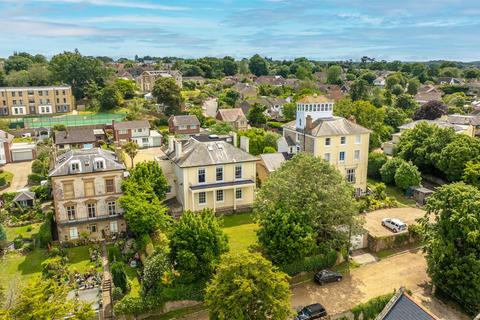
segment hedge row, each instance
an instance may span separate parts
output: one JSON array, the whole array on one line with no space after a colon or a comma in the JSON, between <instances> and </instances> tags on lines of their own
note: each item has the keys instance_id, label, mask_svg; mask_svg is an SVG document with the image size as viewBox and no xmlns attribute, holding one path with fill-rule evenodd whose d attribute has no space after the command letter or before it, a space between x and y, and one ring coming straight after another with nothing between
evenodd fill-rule
<instances>
[{"instance_id":1,"label":"hedge row","mask_svg":"<svg viewBox=\"0 0 480 320\"><path fill-rule=\"evenodd\" d=\"M337 252L334 250L330 250L325 253L319 254L313 256L307 257L302 260L297 261L287 264L281 265L279 269L291 276L293 276L302 272L306 272L317 271L323 269L332 267L335 263L337 259Z\"/></svg>"}]
</instances>

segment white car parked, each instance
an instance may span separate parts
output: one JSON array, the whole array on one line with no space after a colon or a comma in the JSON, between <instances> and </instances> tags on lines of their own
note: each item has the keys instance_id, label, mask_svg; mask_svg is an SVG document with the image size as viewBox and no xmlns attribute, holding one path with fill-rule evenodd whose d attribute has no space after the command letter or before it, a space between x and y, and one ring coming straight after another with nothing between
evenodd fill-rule
<instances>
[{"instance_id":1,"label":"white car parked","mask_svg":"<svg viewBox=\"0 0 480 320\"><path fill-rule=\"evenodd\" d=\"M406 224L402 221L400 219L392 218L385 218L383 219L382 220L382 226L386 227L391 230L395 233L402 231L407 230L407 224Z\"/></svg>"}]
</instances>

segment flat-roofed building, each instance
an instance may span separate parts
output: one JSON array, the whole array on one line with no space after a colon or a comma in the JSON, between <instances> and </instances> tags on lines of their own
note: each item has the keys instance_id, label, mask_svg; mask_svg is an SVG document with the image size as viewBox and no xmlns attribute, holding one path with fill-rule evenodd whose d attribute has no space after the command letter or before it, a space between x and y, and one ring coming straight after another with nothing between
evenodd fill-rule
<instances>
[{"instance_id":1,"label":"flat-roofed building","mask_svg":"<svg viewBox=\"0 0 480 320\"><path fill-rule=\"evenodd\" d=\"M69 113L73 108L73 101L72 91L70 86L43 86L39 87L0 87L0 116L15 116L38 115L48 115L60 113Z\"/></svg>"}]
</instances>

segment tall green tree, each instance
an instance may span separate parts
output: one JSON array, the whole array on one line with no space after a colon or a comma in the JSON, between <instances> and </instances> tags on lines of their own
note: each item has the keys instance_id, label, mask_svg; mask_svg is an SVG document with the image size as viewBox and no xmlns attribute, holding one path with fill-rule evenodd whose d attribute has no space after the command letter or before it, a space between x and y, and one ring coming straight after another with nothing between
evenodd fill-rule
<instances>
[{"instance_id":1,"label":"tall green tree","mask_svg":"<svg viewBox=\"0 0 480 320\"><path fill-rule=\"evenodd\" d=\"M74 52L66 52L53 56L49 65L53 80L62 83L68 84L72 86L73 94L77 100L85 97L87 86L91 83L95 83L100 86L103 87L107 80L113 73L111 69L107 68L102 61L94 58L81 55L79 51L75 50Z\"/></svg>"},{"instance_id":2,"label":"tall green tree","mask_svg":"<svg viewBox=\"0 0 480 320\"><path fill-rule=\"evenodd\" d=\"M267 108L263 105L258 103L254 103L254 104L248 111L247 118L252 126L258 127L267 123L267 119L265 113L264 113Z\"/></svg>"},{"instance_id":3,"label":"tall green tree","mask_svg":"<svg viewBox=\"0 0 480 320\"><path fill-rule=\"evenodd\" d=\"M124 191L127 193L134 193L139 190L143 189L145 185L148 185L148 188L151 188L159 200L164 200L167 192L169 188L168 182L164 174L160 165L155 161L144 161L137 164L134 168L129 171L130 175L128 179L129 183L124 186Z\"/></svg>"},{"instance_id":4,"label":"tall green tree","mask_svg":"<svg viewBox=\"0 0 480 320\"><path fill-rule=\"evenodd\" d=\"M129 168L134 168L134 159L135 157L138 153L139 146L138 145L135 141L131 140L132 141L129 141L122 146L122 148L129 157L130 157L131 161L131 167Z\"/></svg>"},{"instance_id":5,"label":"tall green tree","mask_svg":"<svg viewBox=\"0 0 480 320\"><path fill-rule=\"evenodd\" d=\"M412 164L407 162L402 162L398 167L395 173L394 178L396 186L403 190L407 190L410 187L415 187L420 185L421 181L421 175L416 166Z\"/></svg>"},{"instance_id":6,"label":"tall green tree","mask_svg":"<svg viewBox=\"0 0 480 320\"><path fill-rule=\"evenodd\" d=\"M234 59L234 58L227 56L223 58L223 73L227 76L231 76L235 75L238 71L238 66Z\"/></svg>"},{"instance_id":7,"label":"tall green tree","mask_svg":"<svg viewBox=\"0 0 480 320\"><path fill-rule=\"evenodd\" d=\"M100 104L100 107L104 110L108 110L112 109L117 108L123 105L124 102L122 93L120 91L116 85L112 84L108 84L101 90L98 96L98 100Z\"/></svg>"},{"instance_id":8,"label":"tall green tree","mask_svg":"<svg viewBox=\"0 0 480 320\"><path fill-rule=\"evenodd\" d=\"M357 80L353 81L350 87L350 96L353 101L362 100L366 100L368 99L369 91L369 85L367 81L362 79Z\"/></svg>"},{"instance_id":9,"label":"tall green tree","mask_svg":"<svg viewBox=\"0 0 480 320\"><path fill-rule=\"evenodd\" d=\"M180 276L188 281L197 279L210 277L214 270L215 265L219 262L219 259L222 254L228 251L228 241L226 236L221 227L219 222L212 209L205 209L198 213L194 213L189 211L184 212L181 217L174 226L170 239L171 257L175 263L176 269L180 272Z\"/></svg>"},{"instance_id":10,"label":"tall green tree","mask_svg":"<svg viewBox=\"0 0 480 320\"><path fill-rule=\"evenodd\" d=\"M250 58L249 64L249 68L250 72L257 76L268 75L268 64L266 60L264 58L257 54L256 54Z\"/></svg>"},{"instance_id":11,"label":"tall green tree","mask_svg":"<svg viewBox=\"0 0 480 320\"><path fill-rule=\"evenodd\" d=\"M15 300L14 304L11 309L7 310L7 319L29 320L36 319L58 319L67 318L77 320L86 320L91 319L95 316L93 310L89 304L80 303L77 299L67 299L67 293L71 290L66 284L61 284L57 281L52 279L45 280L38 277L31 280L28 285L21 289L20 293Z\"/></svg>"},{"instance_id":12,"label":"tall green tree","mask_svg":"<svg viewBox=\"0 0 480 320\"><path fill-rule=\"evenodd\" d=\"M443 293L449 296L472 314L480 313L480 205L480 192L478 188L460 183L441 186L429 199L426 207L427 213L421 224L428 269L427 270L433 284Z\"/></svg>"},{"instance_id":13,"label":"tall green tree","mask_svg":"<svg viewBox=\"0 0 480 320\"><path fill-rule=\"evenodd\" d=\"M437 163L437 167L443 172L449 181L458 181L462 178L467 162L480 158L480 143L477 138L473 138L469 136L461 134L455 136L452 142L447 145L440 153Z\"/></svg>"},{"instance_id":14,"label":"tall green tree","mask_svg":"<svg viewBox=\"0 0 480 320\"><path fill-rule=\"evenodd\" d=\"M341 79L342 70L341 66L337 65L331 65L327 70L327 77L326 82L330 84L341 84L342 80Z\"/></svg>"},{"instance_id":15,"label":"tall green tree","mask_svg":"<svg viewBox=\"0 0 480 320\"><path fill-rule=\"evenodd\" d=\"M162 250L156 250L152 255L148 257L145 263L143 272L142 291L144 295L153 294L158 295L161 290L170 284L173 279L175 272L168 256L168 253Z\"/></svg>"},{"instance_id":16,"label":"tall green tree","mask_svg":"<svg viewBox=\"0 0 480 320\"><path fill-rule=\"evenodd\" d=\"M165 115L169 116L179 114L183 100L180 87L178 86L173 78L161 77L155 81L154 87L152 91L152 94L156 99L158 103L165 105Z\"/></svg>"},{"instance_id":17,"label":"tall green tree","mask_svg":"<svg viewBox=\"0 0 480 320\"><path fill-rule=\"evenodd\" d=\"M297 215L295 219L291 218L291 224L299 224L311 228L317 232L315 236L317 243L325 243L333 247L338 248L345 244L348 238L342 227L349 226L355 227L362 224L357 215L358 210L353 195L353 188L337 170L326 162L307 153L300 153L282 165L262 186L257 195L254 206L257 219L261 227L259 234L262 234L261 245L269 249L272 256L281 255L281 248L288 251L288 246L294 245L285 239L281 239L268 232L261 229L268 226L268 220L277 215L277 210ZM273 237L266 237L269 233Z\"/></svg>"},{"instance_id":18,"label":"tall green tree","mask_svg":"<svg viewBox=\"0 0 480 320\"><path fill-rule=\"evenodd\" d=\"M210 319L218 320L237 319L249 319L264 320L271 319L286 320L290 315L290 290L288 282L288 276L280 271L258 253L250 253L244 252L224 255L213 279L207 286L205 298L206 305L209 309Z\"/></svg>"}]
</instances>

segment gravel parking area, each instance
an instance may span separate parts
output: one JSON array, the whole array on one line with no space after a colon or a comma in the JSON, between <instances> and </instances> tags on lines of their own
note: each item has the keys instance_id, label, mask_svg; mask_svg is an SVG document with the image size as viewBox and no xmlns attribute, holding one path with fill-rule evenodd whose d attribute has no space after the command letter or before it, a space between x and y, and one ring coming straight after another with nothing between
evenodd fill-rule
<instances>
[{"instance_id":1,"label":"gravel parking area","mask_svg":"<svg viewBox=\"0 0 480 320\"><path fill-rule=\"evenodd\" d=\"M31 163L34 161L27 161L23 162L9 163L2 167L3 170L13 173L13 179L11 185L7 188L1 191L1 193L8 192L12 192L27 187L28 183L28 176L31 172Z\"/></svg>"},{"instance_id":2,"label":"gravel parking area","mask_svg":"<svg viewBox=\"0 0 480 320\"><path fill-rule=\"evenodd\" d=\"M382 226L381 222L383 218L396 218L401 220L408 225L416 224L416 219L424 216L426 212L424 210L417 208L412 208L396 208L379 210L371 212L365 214L365 219L366 221L364 227L368 232L368 233L374 237L380 237L389 236L394 234L391 230L387 228Z\"/></svg>"}]
</instances>

